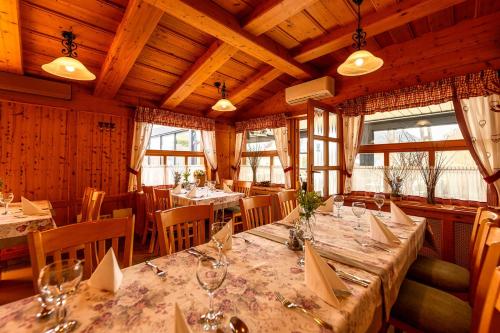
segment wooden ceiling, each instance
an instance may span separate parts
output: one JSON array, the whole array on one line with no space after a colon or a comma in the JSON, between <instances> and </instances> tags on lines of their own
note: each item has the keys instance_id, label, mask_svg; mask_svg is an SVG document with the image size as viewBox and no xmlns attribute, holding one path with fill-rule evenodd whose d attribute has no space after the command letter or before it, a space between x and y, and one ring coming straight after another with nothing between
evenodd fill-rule
<instances>
[{"instance_id":1,"label":"wooden ceiling","mask_svg":"<svg viewBox=\"0 0 500 333\"><path fill-rule=\"evenodd\" d=\"M360 82L376 82L381 78L375 73L354 80L338 77L334 69L351 53L351 36L355 28L355 8L350 0L79 0L2 0L0 4L0 44L0 70L34 76L56 78L41 70L41 65L61 55L60 31L71 29L77 35L78 57L97 77L96 82L84 83L99 96L119 99L131 104L154 105L177 111L219 117L221 113L209 111L219 96L213 85L214 81L225 81L229 91L230 98L238 107L237 113L225 113L222 117L260 115L260 106L272 113L272 102L278 100L283 105L282 90L293 83L328 74L336 77L337 87L349 87L343 82L355 82L360 94L367 91ZM393 62L401 61L391 55L406 53L420 54L431 51L425 47L425 39L469 21L499 12L500 0L365 0L362 6L362 26L368 34L368 49L387 60L383 70L395 70ZM491 40L498 41L498 21L489 20L486 29ZM413 42L419 42L422 49L399 49L399 45L411 46ZM494 58L500 58L498 48L491 50Z\"/></svg>"}]
</instances>

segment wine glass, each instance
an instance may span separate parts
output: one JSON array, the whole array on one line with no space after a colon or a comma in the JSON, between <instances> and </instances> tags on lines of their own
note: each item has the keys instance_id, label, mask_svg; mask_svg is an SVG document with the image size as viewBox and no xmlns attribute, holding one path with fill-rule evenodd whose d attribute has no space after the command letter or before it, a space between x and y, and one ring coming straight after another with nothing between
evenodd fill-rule
<instances>
[{"instance_id":1,"label":"wine glass","mask_svg":"<svg viewBox=\"0 0 500 333\"><path fill-rule=\"evenodd\" d=\"M7 215L8 211L8 205L13 201L14 197L13 193L11 192L0 192L0 201L4 206L4 211L3 215Z\"/></svg>"},{"instance_id":2,"label":"wine glass","mask_svg":"<svg viewBox=\"0 0 500 333\"><path fill-rule=\"evenodd\" d=\"M341 219L340 211L344 203L344 196L342 195L336 195L333 197L334 205L337 209L337 218Z\"/></svg>"},{"instance_id":3,"label":"wine glass","mask_svg":"<svg viewBox=\"0 0 500 333\"><path fill-rule=\"evenodd\" d=\"M305 241L309 241L311 245L315 245L314 233L313 235L312 224L312 218L309 220L303 219L300 224L300 229L298 235L301 240L302 240L303 244L302 248L303 252L303 254L297 261L298 266L303 267L304 267L305 263Z\"/></svg>"},{"instance_id":4,"label":"wine glass","mask_svg":"<svg viewBox=\"0 0 500 333\"><path fill-rule=\"evenodd\" d=\"M225 244L228 240L232 233L228 232L221 232L226 225L228 223L224 222L214 222L211 227L211 238L214 242L218 250L218 260L217 264L219 264L222 257L222 250Z\"/></svg>"},{"instance_id":5,"label":"wine glass","mask_svg":"<svg viewBox=\"0 0 500 333\"><path fill-rule=\"evenodd\" d=\"M83 265L81 261L76 259L69 259L67 260L57 261L44 267L41 271L38 281L41 296L44 298L44 301L55 306L57 325L44 332L49 333L70 332L75 329L78 323L76 320L66 320L66 310L65 306L67 297L75 292L82 278Z\"/></svg>"},{"instance_id":6,"label":"wine glass","mask_svg":"<svg viewBox=\"0 0 500 333\"><path fill-rule=\"evenodd\" d=\"M374 201L378 208L378 211L377 216L381 217L382 216L381 209L384 204L385 200L385 198L384 194L375 194L374 197Z\"/></svg>"},{"instance_id":7,"label":"wine glass","mask_svg":"<svg viewBox=\"0 0 500 333\"><path fill-rule=\"evenodd\" d=\"M200 322L203 324L203 331L215 330L220 322L223 315L223 312L215 312L213 308L213 294L222 284L226 277L228 264L224 255L220 255L218 263L206 257L200 257L198 260L196 274L198 282L202 288L208 292L209 300L209 308L207 313L201 316Z\"/></svg>"},{"instance_id":8,"label":"wine glass","mask_svg":"<svg viewBox=\"0 0 500 333\"><path fill-rule=\"evenodd\" d=\"M352 205L352 211L354 215L358 218L357 222L358 222L357 226L353 229L358 230L362 230L361 225L361 216L363 216L366 210L366 206L364 202L353 202Z\"/></svg>"}]
</instances>

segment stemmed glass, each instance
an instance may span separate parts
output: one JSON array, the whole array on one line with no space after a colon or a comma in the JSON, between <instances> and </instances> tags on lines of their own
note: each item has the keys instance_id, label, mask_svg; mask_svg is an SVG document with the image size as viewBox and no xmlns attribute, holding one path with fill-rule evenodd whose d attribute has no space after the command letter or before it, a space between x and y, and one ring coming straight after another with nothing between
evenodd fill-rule
<instances>
[{"instance_id":1,"label":"stemmed glass","mask_svg":"<svg viewBox=\"0 0 500 333\"><path fill-rule=\"evenodd\" d=\"M9 192L0 192L0 203L1 203L5 206L3 215L7 215L8 211L8 205L12 202L14 197L13 193Z\"/></svg>"},{"instance_id":2,"label":"stemmed glass","mask_svg":"<svg viewBox=\"0 0 500 333\"><path fill-rule=\"evenodd\" d=\"M315 241L313 232L312 227L311 225L312 221L308 221L305 219L303 219L300 224L299 236L303 243L302 250L303 250L303 254L297 261L298 266L303 267L304 267L305 263L305 241L309 241L311 245L314 245Z\"/></svg>"},{"instance_id":3,"label":"stemmed glass","mask_svg":"<svg viewBox=\"0 0 500 333\"><path fill-rule=\"evenodd\" d=\"M342 195L336 195L333 197L334 205L337 209L337 218L339 218L340 220L341 216L340 211L344 203L344 196Z\"/></svg>"},{"instance_id":4,"label":"stemmed glass","mask_svg":"<svg viewBox=\"0 0 500 333\"><path fill-rule=\"evenodd\" d=\"M362 230L361 223L361 216L363 216L366 210L366 207L365 203L361 202L353 202L352 205L352 211L354 215L358 218L357 222L358 222L357 226L353 229L358 230Z\"/></svg>"},{"instance_id":5,"label":"stemmed glass","mask_svg":"<svg viewBox=\"0 0 500 333\"><path fill-rule=\"evenodd\" d=\"M384 194L375 194L374 197L374 201L378 208L378 211L377 216L382 217L381 209L384 204L385 200L385 198Z\"/></svg>"},{"instance_id":6,"label":"stemmed glass","mask_svg":"<svg viewBox=\"0 0 500 333\"><path fill-rule=\"evenodd\" d=\"M206 257L200 257L198 261L196 274L198 282L202 288L208 292L209 300L209 307L208 312L201 317L200 321L203 325L203 330L207 331L211 330L215 330L220 322L220 320L223 316L223 312L215 312L213 308L213 294L222 284L226 277L228 264L225 255L220 255L218 263Z\"/></svg>"},{"instance_id":7,"label":"stemmed glass","mask_svg":"<svg viewBox=\"0 0 500 333\"><path fill-rule=\"evenodd\" d=\"M75 292L82 278L83 265L81 261L76 259L70 259L55 262L46 266L41 270L38 282L41 295L47 303L55 305L56 311L57 325L44 332L48 333L71 332L79 323L75 320L66 320L66 310L65 306L67 297Z\"/></svg>"},{"instance_id":8,"label":"stemmed glass","mask_svg":"<svg viewBox=\"0 0 500 333\"><path fill-rule=\"evenodd\" d=\"M230 236L230 232L225 233L223 232L219 232L225 227L227 223L225 222L214 222L211 227L211 238L214 242L218 250L218 259L217 264L219 264L221 260L222 256L222 250L225 244L228 240Z\"/></svg>"}]
</instances>

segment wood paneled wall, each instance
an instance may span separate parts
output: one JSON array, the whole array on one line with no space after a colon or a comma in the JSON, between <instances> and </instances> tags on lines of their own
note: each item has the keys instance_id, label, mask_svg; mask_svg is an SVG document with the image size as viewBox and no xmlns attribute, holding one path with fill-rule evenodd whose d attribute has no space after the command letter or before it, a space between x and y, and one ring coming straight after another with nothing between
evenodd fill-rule
<instances>
[{"instance_id":1,"label":"wood paneled wall","mask_svg":"<svg viewBox=\"0 0 500 333\"><path fill-rule=\"evenodd\" d=\"M216 123L216 139L218 166L218 170L220 179L230 179L231 175L231 167L234 162L235 138L235 130L234 126L228 124L222 123Z\"/></svg>"},{"instance_id":2,"label":"wood paneled wall","mask_svg":"<svg viewBox=\"0 0 500 333\"><path fill-rule=\"evenodd\" d=\"M16 202L22 195L34 200L47 199L51 201L56 211L56 223L60 225L72 222L79 211L82 194L85 186L92 186L107 192L102 212L106 213L115 208L129 205L129 196L127 192L128 175L126 170L131 142L132 113L130 109L113 101L92 97L89 92L76 88L73 100L65 101L19 93L15 94L0 92L0 178L4 180L6 189L14 192ZM99 122L115 123L115 130L102 130L98 127Z\"/></svg>"}]
</instances>

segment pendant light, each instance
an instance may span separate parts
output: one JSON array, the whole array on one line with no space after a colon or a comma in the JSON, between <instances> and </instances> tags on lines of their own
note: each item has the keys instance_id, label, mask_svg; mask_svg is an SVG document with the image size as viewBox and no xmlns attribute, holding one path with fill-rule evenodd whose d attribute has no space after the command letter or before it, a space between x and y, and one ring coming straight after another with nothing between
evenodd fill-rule
<instances>
[{"instance_id":1,"label":"pendant light","mask_svg":"<svg viewBox=\"0 0 500 333\"><path fill-rule=\"evenodd\" d=\"M231 103L231 101L226 98L227 96L227 92L226 88L225 83L215 82L214 85L218 90L221 94L221 99L218 100L216 104L212 106L212 109L216 111L226 112L229 111L235 111L236 107Z\"/></svg>"},{"instance_id":2,"label":"pendant light","mask_svg":"<svg viewBox=\"0 0 500 333\"><path fill-rule=\"evenodd\" d=\"M76 59L77 55L76 51L77 45L73 42L76 37L71 31L63 31L62 34L63 39L62 42L63 47L62 52L63 56L55 59L50 63L42 65L43 70L51 74L69 79L89 81L93 80L97 77L85 67L81 62Z\"/></svg>"},{"instance_id":3,"label":"pendant light","mask_svg":"<svg viewBox=\"0 0 500 333\"><path fill-rule=\"evenodd\" d=\"M383 64L383 60L375 56L370 52L366 50L361 50L361 48L366 46L366 32L361 27L361 21L360 6L364 0L352 0L357 5L358 27L352 37L355 43L352 45L356 50L338 67L337 72L342 75L347 76L357 76L367 74L378 70Z\"/></svg>"}]
</instances>

